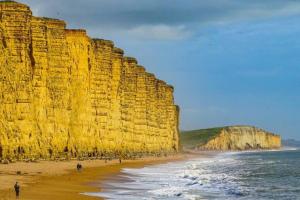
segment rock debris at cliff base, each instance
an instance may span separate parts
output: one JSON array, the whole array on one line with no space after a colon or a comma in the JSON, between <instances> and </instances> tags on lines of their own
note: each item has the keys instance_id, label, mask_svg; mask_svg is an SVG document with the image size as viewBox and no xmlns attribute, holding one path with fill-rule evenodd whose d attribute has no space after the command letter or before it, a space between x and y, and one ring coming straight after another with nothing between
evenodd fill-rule
<instances>
[{"instance_id":1,"label":"rock debris at cliff base","mask_svg":"<svg viewBox=\"0 0 300 200\"><path fill-rule=\"evenodd\" d=\"M111 155L131 155L136 154L177 152L179 147L178 127L179 107L174 105L173 92L173 87L158 79L152 74L145 71L144 67L140 66L134 58L124 57L121 49L114 47L113 42L101 39L92 39L86 35L86 30L68 30L64 21L53 19L32 16L30 8L26 5L10 1L0 2L0 104L0 159L25 159L100 156Z\"/></svg>"}]
</instances>

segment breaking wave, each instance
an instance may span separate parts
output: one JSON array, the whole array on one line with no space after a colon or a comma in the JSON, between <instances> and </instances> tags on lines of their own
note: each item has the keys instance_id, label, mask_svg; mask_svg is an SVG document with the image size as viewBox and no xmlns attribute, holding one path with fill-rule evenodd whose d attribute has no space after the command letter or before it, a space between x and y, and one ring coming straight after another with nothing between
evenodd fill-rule
<instances>
[{"instance_id":1,"label":"breaking wave","mask_svg":"<svg viewBox=\"0 0 300 200\"><path fill-rule=\"evenodd\" d=\"M121 174L123 181L117 181L109 180L105 183L103 192L97 193L86 193L86 195L100 196L109 199L122 199L126 200L141 199L164 199L162 200L181 199L195 200L202 199L297 199L300 194L300 190L298 186L300 185L300 168L300 151L287 151L257 152L238 153L232 152L217 155L213 157L205 158L195 158L190 160L150 166L139 169L133 169L127 168L123 169Z\"/></svg>"}]
</instances>

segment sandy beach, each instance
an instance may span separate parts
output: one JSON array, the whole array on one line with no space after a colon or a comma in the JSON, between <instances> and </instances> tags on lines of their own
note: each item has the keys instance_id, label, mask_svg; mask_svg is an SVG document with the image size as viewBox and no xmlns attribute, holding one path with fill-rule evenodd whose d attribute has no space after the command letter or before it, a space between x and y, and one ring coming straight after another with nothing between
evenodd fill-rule
<instances>
[{"instance_id":1,"label":"sandy beach","mask_svg":"<svg viewBox=\"0 0 300 200\"><path fill-rule=\"evenodd\" d=\"M155 164L185 159L191 156L191 154L178 154L165 157L148 157L135 160L124 160L121 165L118 160L113 160L105 162L104 160L92 160L80 161L75 160L69 161L42 161L35 163L27 163L19 162L6 165L1 163L0 168L0 200L16 199L13 188L16 181L20 182L21 188L21 194L19 199L26 200L55 200L61 199L66 200L74 200L78 199L82 200L87 199L100 199L79 194L83 192L92 192L101 191L101 181L105 180L106 177L119 173L121 169L126 167L135 168L142 167L146 165ZM79 161L82 165L84 169L78 173L76 166Z\"/></svg>"}]
</instances>

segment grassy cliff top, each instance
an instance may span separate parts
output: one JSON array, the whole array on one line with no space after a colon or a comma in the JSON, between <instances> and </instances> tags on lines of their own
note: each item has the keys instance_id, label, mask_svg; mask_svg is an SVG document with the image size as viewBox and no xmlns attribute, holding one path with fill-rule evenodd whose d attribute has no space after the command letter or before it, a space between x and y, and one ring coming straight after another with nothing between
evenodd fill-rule
<instances>
[{"instance_id":1,"label":"grassy cliff top","mask_svg":"<svg viewBox=\"0 0 300 200\"><path fill-rule=\"evenodd\" d=\"M197 146L202 145L206 143L210 140L217 136L219 133L220 135L221 130L225 128L226 127L217 127L215 128L203 129L187 131L181 131L180 134L181 144L183 148L186 148L191 149L196 147Z\"/></svg>"}]
</instances>

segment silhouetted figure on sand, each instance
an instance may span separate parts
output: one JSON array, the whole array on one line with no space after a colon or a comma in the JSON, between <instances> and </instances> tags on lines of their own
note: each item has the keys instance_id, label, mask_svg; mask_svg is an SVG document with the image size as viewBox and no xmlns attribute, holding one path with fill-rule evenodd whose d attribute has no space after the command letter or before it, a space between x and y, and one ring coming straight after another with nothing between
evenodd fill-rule
<instances>
[{"instance_id":1,"label":"silhouetted figure on sand","mask_svg":"<svg viewBox=\"0 0 300 200\"><path fill-rule=\"evenodd\" d=\"M79 172L82 168L82 166L79 162L77 165L77 169Z\"/></svg>"},{"instance_id":2,"label":"silhouetted figure on sand","mask_svg":"<svg viewBox=\"0 0 300 200\"><path fill-rule=\"evenodd\" d=\"M15 191L17 199L19 197L20 191L20 187L17 181L14 186Z\"/></svg>"},{"instance_id":3,"label":"silhouetted figure on sand","mask_svg":"<svg viewBox=\"0 0 300 200\"><path fill-rule=\"evenodd\" d=\"M77 169L79 172L82 168L82 166L79 162L77 165Z\"/></svg>"}]
</instances>

